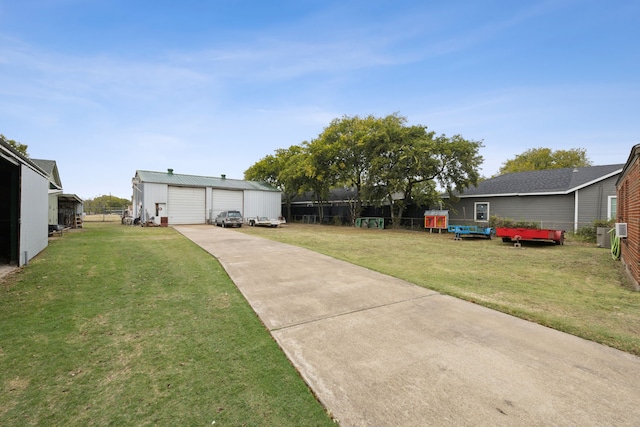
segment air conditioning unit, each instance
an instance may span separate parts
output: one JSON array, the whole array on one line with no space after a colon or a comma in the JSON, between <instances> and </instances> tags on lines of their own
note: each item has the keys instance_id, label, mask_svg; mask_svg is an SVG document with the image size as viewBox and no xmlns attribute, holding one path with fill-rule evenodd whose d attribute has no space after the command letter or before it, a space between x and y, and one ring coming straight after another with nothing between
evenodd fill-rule
<instances>
[{"instance_id":1,"label":"air conditioning unit","mask_svg":"<svg viewBox=\"0 0 640 427\"><path fill-rule=\"evenodd\" d=\"M620 238L626 238L627 236L627 223L615 223L615 228L616 236Z\"/></svg>"}]
</instances>

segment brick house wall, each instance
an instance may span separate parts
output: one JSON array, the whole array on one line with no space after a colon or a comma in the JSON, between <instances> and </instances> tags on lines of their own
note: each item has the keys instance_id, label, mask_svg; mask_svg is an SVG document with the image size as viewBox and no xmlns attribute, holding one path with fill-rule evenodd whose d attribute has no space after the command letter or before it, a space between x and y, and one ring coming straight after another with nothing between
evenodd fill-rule
<instances>
[{"instance_id":1,"label":"brick house wall","mask_svg":"<svg viewBox=\"0 0 640 427\"><path fill-rule=\"evenodd\" d=\"M640 289L640 143L632 148L633 149L616 185L617 191L617 222L627 223L628 238L621 240L621 261L625 266L626 270L636 289Z\"/></svg>"}]
</instances>

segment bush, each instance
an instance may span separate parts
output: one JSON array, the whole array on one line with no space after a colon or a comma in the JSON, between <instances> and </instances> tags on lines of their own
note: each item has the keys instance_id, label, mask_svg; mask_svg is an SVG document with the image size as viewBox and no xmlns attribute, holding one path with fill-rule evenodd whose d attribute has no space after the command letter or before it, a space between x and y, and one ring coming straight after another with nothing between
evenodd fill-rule
<instances>
[{"instance_id":1,"label":"bush","mask_svg":"<svg viewBox=\"0 0 640 427\"><path fill-rule=\"evenodd\" d=\"M497 216L491 216L489 222L489 226L493 228L520 228L539 229L539 225L538 222L530 221L524 221L522 220L518 221L508 218L504 218Z\"/></svg>"},{"instance_id":2,"label":"bush","mask_svg":"<svg viewBox=\"0 0 640 427\"><path fill-rule=\"evenodd\" d=\"M588 242L595 243L597 239L597 228L601 227L608 228L613 228L615 220L594 220L591 224L582 227L577 230L575 234L578 237L582 240Z\"/></svg>"}]
</instances>

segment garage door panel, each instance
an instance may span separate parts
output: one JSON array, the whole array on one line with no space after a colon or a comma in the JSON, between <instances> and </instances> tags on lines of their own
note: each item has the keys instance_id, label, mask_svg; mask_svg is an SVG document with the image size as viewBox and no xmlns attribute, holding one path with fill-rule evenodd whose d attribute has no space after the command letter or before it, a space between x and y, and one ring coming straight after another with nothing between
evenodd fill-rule
<instances>
[{"instance_id":1,"label":"garage door panel","mask_svg":"<svg viewBox=\"0 0 640 427\"><path fill-rule=\"evenodd\" d=\"M227 210L239 210L244 216L243 207L243 191L238 191L214 189L212 193L212 209L213 217L215 217L219 212Z\"/></svg>"},{"instance_id":2,"label":"garage door panel","mask_svg":"<svg viewBox=\"0 0 640 427\"><path fill-rule=\"evenodd\" d=\"M205 188L174 187L170 186L168 189L168 219L170 225L187 224L201 224L205 223Z\"/></svg>"}]
</instances>

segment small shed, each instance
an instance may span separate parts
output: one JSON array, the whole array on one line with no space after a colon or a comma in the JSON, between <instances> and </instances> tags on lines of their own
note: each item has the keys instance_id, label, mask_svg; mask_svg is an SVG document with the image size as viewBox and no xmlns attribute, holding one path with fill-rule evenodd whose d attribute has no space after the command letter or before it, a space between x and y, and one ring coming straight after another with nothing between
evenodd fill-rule
<instances>
[{"instance_id":1,"label":"small shed","mask_svg":"<svg viewBox=\"0 0 640 427\"><path fill-rule=\"evenodd\" d=\"M425 222L424 225L426 229L430 229L431 233L435 229L440 232L448 229L449 221L449 210L426 210L424 213Z\"/></svg>"},{"instance_id":2,"label":"small shed","mask_svg":"<svg viewBox=\"0 0 640 427\"><path fill-rule=\"evenodd\" d=\"M211 223L220 212L227 210L239 210L244 218L258 217L278 218L281 214L281 192L266 183L245 180L229 179L224 175L216 177L176 174L171 168L165 172L138 170L132 180L133 192L133 216L145 223L149 221L159 225L200 224Z\"/></svg>"},{"instance_id":3,"label":"small shed","mask_svg":"<svg viewBox=\"0 0 640 427\"><path fill-rule=\"evenodd\" d=\"M43 250L48 245L48 194L49 180L46 172L28 158L19 152L12 146L0 138L0 206L0 263L22 266Z\"/></svg>"},{"instance_id":4,"label":"small shed","mask_svg":"<svg viewBox=\"0 0 640 427\"><path fill-rule=\"evenodd\" d=\"M43 159L30 159L37 165L47 174L49 180L48 199L48 210L49 208L48 221L49 225L58 225L71 228L78 228L82 227L83 200L75 194L64 194L59 172L56 161Z\"/></svg>"},{"instance_id":5,"label":"small shed","mask_svg":"<svg viewBox=\"0 0 640 427\"><path fill-rule=\"evenodd\" d=\"M38 159L32 159L31 160L43 170L47 175L49 180L48 195L48 225L55 225L59 224L58 219L58 196L63 193L62 184L56 162L52 160Z\"/></svg>"}]
</instances>

